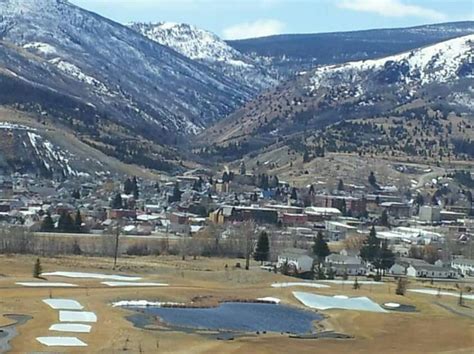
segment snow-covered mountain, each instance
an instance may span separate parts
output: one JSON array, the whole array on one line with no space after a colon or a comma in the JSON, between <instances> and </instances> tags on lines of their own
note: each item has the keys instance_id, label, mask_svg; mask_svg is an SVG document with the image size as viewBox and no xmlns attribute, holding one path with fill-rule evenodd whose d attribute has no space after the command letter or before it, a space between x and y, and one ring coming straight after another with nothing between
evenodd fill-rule
<instances>
[{"instance_id":1,"label":"snow-covered mountain","mask_svg":"<svg viewBox=\"0 0 474 354\"><path fill-rule=\"evenodd\" d=\"M345 32L306 34L289 34L242 40L228 41L227 43L240 52L257 60L265 59L266 65L270 65L282 75L293 73L304 70L310 70L317 66L346 63L344 62L381 58L437 43L458 37L474 33L474 21L465 21L425 25L407 28L401 28L379 29Z\"/></svg>"},{"instance_id":2,"label":"snow-covered mountain","mask_svg":"<svg viewBox=\"0 0 474 354\"><path fill-rule=\"evenodd\" d=\"M311 91L324 87L331 87L335 84L355 84L365 76L377 76L376 83L393 84L398 84L404 87L412 85L421 86L433 83L444 83L464 77L474 79L474 34L446 41L433 45L380 59L352 62L339 65L324 66L316 69L312 75L311 82L312 82Z\"/></svg>"},{"instance_id":3,"label":"snow-covered mountain","mask_svg":"<svg viewBox=\"0 0 474 354\"><path fill-rule=\"evenodd\" d=\"M226 143L251 137L260 141L271 142L279 137L319 129L337 122L352 119L397 116L414 107L436 111L445 116L450 112L455 112L474 120L474 39L474 35L470 34L381 59L350 62L343 64L323 66L306 72L302 72L293 80L287 82L249 103L229 117L203 133L202 137L213 143Z\"/></svg>"},{"instance_id":4,"label":"snow-covered mountain","mask_svg":"<svg viewBox=\"0 0 474 354\"><path fill-rule=\"evenodd\" d=\"M0 0L0 40L19 46L31 53L31 60L39 62L53 76L57 69L81 87L72 94L75 98L88 103L111 118L140 132L153 133L158 137L197 132L210 122L229 113L252 96L252 92L212 70L178 54L173 50L148 39L129 28L77 7L65 0ZM37 77L25 67L23 72L18 72L19 68L12 66L9 70L24 79L41 85L44 78Z\"/></svg>"},{"instance_id":5,"label":"snow-covered mountain","mask_svg":"<svg viewBox=\"0 0 474 354\"><path fill-rule=\"evenodd\" d=\"M242 85L249 87L257 93L262 90L274 86L278 83L276 73L258 63L249 57L239 52L213 33L188 24L175 23L169 22L160 22L158 23L131 23L130 27L140 33L152 40L175 50L190 59L198 61L210 67Z\"/></svg>"}]
</instances>

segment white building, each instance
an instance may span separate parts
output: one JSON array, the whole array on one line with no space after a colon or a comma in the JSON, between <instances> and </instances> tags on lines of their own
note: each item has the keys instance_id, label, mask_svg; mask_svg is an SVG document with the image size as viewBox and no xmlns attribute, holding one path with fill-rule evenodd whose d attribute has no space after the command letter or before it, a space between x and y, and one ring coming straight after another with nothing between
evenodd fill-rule
<instances>
[{"instance_id":1,"label":"white building","mask_svg":"<svg viewBox=\"0 0 474 354\"><path fill-rule=\"evenodd\" d=\"M450 278L457 278L457 271L451 268L447 268L430 265L410 265L406 271L407 276L419 278L439 278L443 279Z\"/></svg>"},{"instance_id":2,"label":"white building","mask_svg":"<svg viewBox=\"0 0 474 354\"><path fill-rule=\"evenodd\" d=\"M396 263L389 269L388 273L391 275L395 276L406 275L406 267L401 264L397 263Z\"/></svg>"},{"instance_id":3,"label":"white building","mask_svg":"<svg viewBox=\"0 0 474 354\"><path fill-rule=\"evenodd\" d=\"M283 251L278 257L277 268L281 268L286 264L290 269L297 273L303 273L307 272L312 271L314 259L308 255L308 251L301 249L291 248Z\"/></svg>"},{"instance_id":4,"label":"white building","mask_svg":"<svg viewBox=\"0 0 474 354\"><path fill-rule=\"evenodd\" d=\"M468 276L474 275L474 260L463 258L457 258L451 262L451 267L457 270L459 270L460 273L464 275L470 275Z\"/></svg>"},{"instance_id":5,"label":"white building","mask_svg":"<svg viewBox=\"0 0 474 354\"><path fill-rule=\"evenodd\" d=\"M421 206L419 210L419 217L420 221L426 222L431 224L434 223L439 223L441 220L441 210L439 207L435 206Z\"/></svg>"}]
</instances>

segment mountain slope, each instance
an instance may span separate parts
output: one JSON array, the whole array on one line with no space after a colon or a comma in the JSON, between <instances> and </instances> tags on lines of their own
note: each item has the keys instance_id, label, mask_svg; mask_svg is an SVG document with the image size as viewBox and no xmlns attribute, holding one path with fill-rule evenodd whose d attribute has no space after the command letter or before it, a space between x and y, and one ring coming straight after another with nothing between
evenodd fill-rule
<instances>
[{"instance_id":1,"label":"mountain slope","mask_svg":"<svg viewBox=\"0 0 474 354\"><path fill-rule=\"evenodd\" d=\"M134 23L129 26L140 33L152 40L175 50L188 58L201 62L206 65L221 73L230 79L256 92L269 88L277 84L276 74L272 72L252 59L234 49L216 35L208 31L186 24L182 24L166 22L159 23Z\"/></svg>"},{"instance_id":2,"label":"mountain slope","mask_svg":"<svg viewBox=\"0 0 474 354\"><path fill-rule=\"evenodd\" d=\"M78 85L87 85L87 92L78 92L76 98L95 107L99 111L109 116L119 124L128 126L140 133L155 137L167 138L178 133L194 133L224 114L229 113L247 99L251 93L206 67L188 59L169 48L148 40L131 29L79 8L64 0L0 0L0 37L2 41L12 43L30 52L32 61L39 62L46 74L34 82L38 84L51 72L55 73L57 68ZM21 74L28 80L28 75L36 76L26 68ZM50 88L58 90L52 83Z\"/></svg>"},{"instance_id":3,"label":"mountain slope","mask_svg":"<svg viewBox=\"0 0 474 354\"><path fill-rule=\"evenodd\" d=\"M308 70L316 66L341 63L366 59L379 58L465 35L474 33L474 22L470 21L427 25L408 28L390 29L378 29L361 31L313 34L300 34L280 35L261 38L233 41L226 42L243 54L257 58L264 58L268 61L282 74L294 73L303 70Z\"/></svg>"},{"instance_id":4,"label":"mountain slope","mask_svg":"<svg viewBox=\"0 0 474 354\"><path fill-rule=\"evenodd\" d=\"M474 85L474 35L468 35L397 55L375 60L352 62L344 64L320 67L299 76L249 103L245 107L207 131L201 136L211 144L226 146L232 144L234 150L239 148L245 153L273 143L296 134L310 134L317 130L340 121L354 119L384 117L394 115L403 117L405 111L411 111L415 108L431 108L446 116L449 112L454 111L467 117L473 118Z\"/></svg>"}]
</instances>

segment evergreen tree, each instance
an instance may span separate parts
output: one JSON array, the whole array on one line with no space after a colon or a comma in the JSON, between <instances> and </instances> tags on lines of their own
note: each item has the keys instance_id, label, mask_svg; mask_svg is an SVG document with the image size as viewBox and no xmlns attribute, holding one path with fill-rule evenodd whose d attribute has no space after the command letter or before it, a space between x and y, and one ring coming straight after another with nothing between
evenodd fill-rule
<instances>
[{"instance_id":1,"label":"evergreen tree","mask_svg":"<svg viewBox=\"0 0 474 354\"><path fill-rule=\"evenodd\" d=\"M338 183L337 190L340 191L344 191L344 184L342 179L340 179Z\"/></svg>"},{"instance_id":2,"label":"evergreen tree","mask_svg":"<svg viewBox=\"0 0 474 354\"><path fill-rule=\"evenodd\" d=\"M128 177L124 183L124 194L129 195L133 193L133 184L132 179L131 181Z\"/></svg>"},{"instance_id":3,"label":"evergreen tree","mask_svg":"<svg viewBox=\"0 0 474 354\"><path fill-rule=\"evenodd\" d=\"M259 236L254 256L254 259L263 263L264 261L268 261L270 248L268 234L264 231L262 231Z\"/></svg>"},{"instance_id":4,"label":"evergreen tree","mask_svg":"<svg viewBox=\"0 0 474 354\"><path fill-rule=\"evenodd\" d=\"M136 177L133 177L132 184L132 193L134 197L135 200L138 200L139 196L139 191L138 182Z\"/></svg>"},{"instance_id":5,"label":"evergreen tree","mask_svg":"<svg viewBox=\"0 0 474 354\"><path fill-rule=\"evenodd\" d=\"M388 214L387 210L384 210L381 215L380 223L382 226L389 227L389 223Z\"/></svg>"},{"instance_id":6,"label":"evergreen tree","mask_svg":"<svg viewBox=\"0 0 474 354\"><path fill-rule=\"evenodd\" d=\"M75 231L78 232L82 232L82 217L79 209L78 209L75 216L74 223Z\"/></svg>"},{"instance_id":7,"label":"evergreen tree","mask_svg":"<svg viewBox=\"0 0 474 354\"><path fill-rule=\"evenodd\" d=\"M294 200L297 200L298 199L297 195L297 191L295 187L293 187L291 192L291 196L290 198Z\"/></svg>"},{"instance_id":8,"label":"evergreen tree","mask_svg":"<svg viewBox=\"0 0 474 354\"><path fill-rule=\"evenodd\" d=\"M169 198L169 202L171 203L175 202L179 202L181 201L181 197L182 193L180 190L178 182L176 182L175 187L174 185L173 193Z\"/></svg>"},{"instance_id":9,"label":"evergreen tree","mask_svg":"<svg viewBox=\"0 0 474 354\"><path fill-rule=\"evenodd\" d=\"M364 243L364 246L361 248L360 253L361 256L365 261L372 262L377 258L380 248L380 241L376 236L376 231L374 226L372 226L372 228L367 239Z\"/></svg>"},{"instance_id":10,"label":"evergreen tree","mask_svg":"<svg viewBox=\"0 0 474 354\"><path fill-rule=\"evenodd\" d=\"M112 209L123 209L123 201L120 193L117 193L112 201L111 205Z\"/></svg>"},{"instance_id":11,"label":"evergreen tree","mask_svg":"<svg viewBox=\"0 0 474 354\"><path fill-rule=\"evenodd\" d=\"M310 161L310 159L309 154L307 150L305 150L303 156L303 163L306 163Z\"/></svg>"},{"instance_id":12,"label":"evergreen tree","mask_svg":"<svg viewBox=\"0 0 474 354\"><path fill-rule=\"evenodd\" d=\"M315 238L312 250L317 259L318 265L320 265L330 253L330 251L327 243L324 239L324 237L321 231L319 231L316 238Z\"/></svg>"},{"instance_id":13,"label":"evergreen tree","mask_svg":"<svg viewBox=\"0 0 474 354\"><path fill-rule=\"evenodd\" d=\"M347 216L347 206L346 201L344 198L341 203L341 207L339 208L342 210L340 210L343 216Z\"/></svg>"},{"instance_id":14,"label":"evergreen tree","mask_svg":"<svg viewBox=\"0 0 474 354\"><path fill-rule=\"evenodd\" d=\"M58 229L59 231L67 233L74 232L75 230L74 220L72 218L70 213L65 211L61 213L58 223Z\"/></svg>"},{"instance_id":15,"label":"evergreen tree","mask_svg":"<svg viewBox=\"0 0 474 354\"><path fill-rule=\"evenodd\" d=\"M369 176L368 179L369 184L374 187L378 187L377 184L376 178L373 171L371 171Z\"/></svg>"},{"instance_id":16,"label":"evergreen tree","mask_svg":"<svg viewBox=\"0 0 474 354\"><path fill-rule=\"evenodd\" d=\"M36 278L40 278L42 272L42 268L41 263L39 258L38 257L34 265L33 270L33 277Z\"/></svg>"},{"instance_id":17,"label":"evergreen tree","mask_svg":"<svg viewBox=\"0 0 474 354\"><path fill-rule=\"evenodd\" d=\"M239 171L240 175L246 175L246 166L244 161L243 160L240 164Z\"/></svg>"},{"instance_id":18,"label":"evergreen tree","mask_svg":"<svg viewBox=\"0 0 474 354\"><path fill-rule=\"evenodd\" d=\"M72 193L72 197L77 200L81 198L80 191L77 189L75 189Z\"/></svg>"},{"instance_id":19,"label":"evergreen tree","mask_svg":"<svg viewBox=\"0 0 474 354\"><path fill-rule=\"evenodd\" d=\"M74 240L74 242L72 248L72 254L77 255L81 255L82 253L82 251L79 244L77 240Z\"/></svg>"},{"instance_id":20,"label":"evergreen tree","mask_svg":"<svg viewBox=\"0 0 474 354\"><path fill-rule=\"evenodd\" d=\"M55 227L54 222L49 212L48 211L45 217L42 222L41 229L42 232L54 232Z\"/></svg>"}]
</instances>

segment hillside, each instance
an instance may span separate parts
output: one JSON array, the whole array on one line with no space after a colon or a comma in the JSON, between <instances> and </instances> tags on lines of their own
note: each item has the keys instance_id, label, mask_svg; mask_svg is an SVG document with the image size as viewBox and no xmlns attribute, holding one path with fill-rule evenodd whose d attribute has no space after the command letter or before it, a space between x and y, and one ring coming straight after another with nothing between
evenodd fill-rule
<instances>
[{"instance_id":1,"label":"hillside","mask_svg":"<svg viewBox=\"0 0 474 354\"><path fill-rule=\"evenodd\" d=\"M161 155L162 148L172 146L183 136L196 133L220 117L230 113L251 97L252 92L207 67L185 57L171 49L148 39L129 28L79 8L66 1L48 0L0 0L0 79L3 85L0 94L0 105L6 105L58 121L82 134L82 141L95 141L97 146L104 146L103 151L126 161L137 161L137 155L147 159L145 166L152 168L160 167L161 160L168 158ZM158 148L148 148L150 142ZM143 147L136 143L143 140Z\"/></svg>"},{"instance_id":2,"label":"hillside","mask_svg":"<svg viewBox=\"0 0 474 354\"><path fill-rule=\"evenodd\" d=\"M143 35L156 42L173 49L190 59L197 61L212 68L212 69L256 94L262 90L270 88L274 86L278 83L277 74L269 67L256 61L233 48L215 34L188 24L184 24L165 22L159 23L134 23L129 26Z\"/></svg>"},{"instance_id":3,"label":"hillside","mask_svg":"<svg viewBox=\"0 0 474 354\"><path fill-rule=\"evenodd\" d=\"M26 173L48 178L60 179L70 177L97 175L98 176L133 175L151 178L158 176L151 171L135 166L125 164L114 158L106 155L100 151L79 140L78 135L66 128L49 123L45 120L38 121L34 116L10 109L0 108L0 171L5 174L17 172Z\"/></svg>"},{"instance_id":4,"label":"hillside","mask_svg":"<svg viewBox=\"0 0 474 354\"><path fill-rule=\"evenodd\" d=\"M473 60L474 54L474 35L469 35L381 59L353 62L337 65L319 67L296 78L263 95L201 135L211 147L206 150L216 152L223 151L229 156L229 149L233 151L233 156L237 158L243 154L254 151L300 134L308 135L340 121L395 116L403 119L412 115L421 118L415 109L438 112L439 116L445 118L452 112L469 120L473 118L473 106L474 91L472 86L474 74Z\"/></svg>"},{"instance_id":5,"label":"hillside","mask_svg":"<svg viewBox=\"0 0 474 354\"><path fill-rule=\"evenodd\" d=\"M379 58L465 35L474 33L474 21L459 22L427 25L408 28L390 29L380 29L346 32L311 34L293 34L272 36L268 37L233 41L228 41L228 44L244 54L268 62L281 74L289 74L311 69L319 65L327 65L367 59Z\"/></svg>"}]
</instances>

